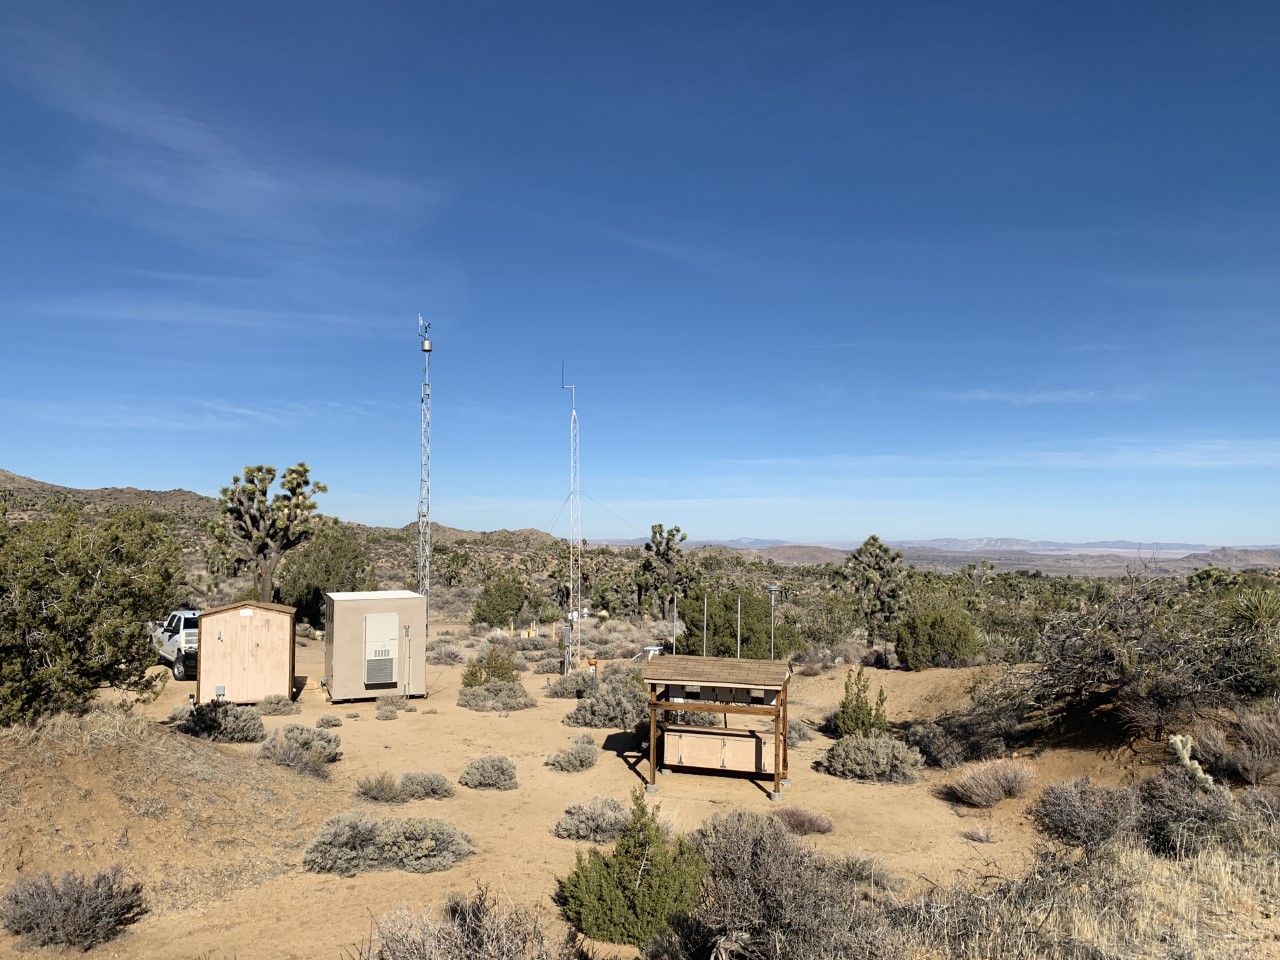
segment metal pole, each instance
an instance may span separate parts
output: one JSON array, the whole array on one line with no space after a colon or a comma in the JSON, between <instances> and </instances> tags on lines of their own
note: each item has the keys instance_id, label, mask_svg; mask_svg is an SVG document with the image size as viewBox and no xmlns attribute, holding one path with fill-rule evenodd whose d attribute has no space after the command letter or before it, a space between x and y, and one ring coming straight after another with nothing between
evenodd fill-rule
<instances>
[{"instance_id":1,"label":"metal pole","mask_svg":"<svg viewBox=\"0 0 1280 960\"><path fill-rule=\"evenodd\" d=\"M775 616L776 598L778 590L780 589L778 585L769 585L767 588L770 594L771 600L771 630L770 634L771 644L771 660L775 660L775 643L774 639L775 633Z\"/></svg>"},{"instance_id":2,"label":"metal pole","mask_svg":"<svg viewBox=\"0 0 1280 960\"><path fill-rule=\"evenodd\" d=\"M741 596L738 594L737 603L737 658L740 659L741 655Z\"/></svg>"},{"instance_id":3,"label":"metal pole","mask_svg":"<svg viewBox=\"0 0 1280 960\"><path fill-rule=\"evenodd\" d=\"M673 594L673 601L672 605L673 613L673 622L672 620L673 634L672 650L673 656L677 651L677 625L678 595Z\"/></svg>"},{"instance_id":4,"label":"metal pole","mask_svg":"<svg viewBox=\"0 0 1280 960\"><path fill-rule=\"evenodd\" d=\"M706 592L704 592L704 607L703 630L703 657L707 657L707 611L708 597Z\"/></svg>"}]
</instances>

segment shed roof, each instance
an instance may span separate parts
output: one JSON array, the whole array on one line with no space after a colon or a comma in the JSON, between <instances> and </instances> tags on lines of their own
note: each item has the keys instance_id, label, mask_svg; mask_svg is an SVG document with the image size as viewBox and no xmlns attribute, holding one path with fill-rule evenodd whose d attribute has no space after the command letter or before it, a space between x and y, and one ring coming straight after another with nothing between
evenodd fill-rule
<instances>
[{"instance_id":1,"label":"shed roof","mask_svg":"<svg viewBox=\"0 0 1280 960\"><path fill-rule=\"evenodd\" d=\"M245 607L249 607L286 613L291 616L295 614L296 608L287 605L249 600L244 600L205 610L201 616L206 616Z\"/></svg>"},{"instance_id":2,"label":"shed roof","mask_svg":"<svg viewBox=\"0 0 1280 960\"><path fill-rule=\"evenodd\" d=\"M410 599L416 598L425 600L422 594L408 590L384 590L380 591L332 592L327 593L328 597L336 601L357 600L374 600L383 599L387 600Z\"/></svg>"},{"instance_id":3,"label":"shed roof","mask_svg":"<svg viewBox=\"0 0 1280 960\"><path fill-rule=\"evenodd\" d=\"M648 683L681 683L691 685L709 685L758 689L782 689L790 675L789 663L774 661L746 660L674 655L656 658L643 666L642 677Z\"/></svg>"}]
</instances>

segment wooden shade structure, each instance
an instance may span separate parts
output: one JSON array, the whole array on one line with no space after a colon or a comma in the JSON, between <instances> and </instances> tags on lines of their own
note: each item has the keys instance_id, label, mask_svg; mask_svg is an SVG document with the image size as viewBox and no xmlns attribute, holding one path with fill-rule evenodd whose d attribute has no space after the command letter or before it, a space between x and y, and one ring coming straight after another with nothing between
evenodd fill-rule
<instances>
[{"instance_id":1,"label":"wooden shade structure","mask_svg":"<svg viewBox=\"0 0 1280 960\"><path fill-rule=\"evenodd\" d=\"M789 664L772 661L734 660L688 656L663 656L646 663L641 674L649 692L648 706L650 726L649 787L656 790L660 733L663 767L678 766L727 770L757 776L772 774L774 799L780 799L783 782L788 776L788 754L786 741ZM717 714L728 716L755 717L772 722L772 733L744 727L702 727L660 723L659 714L671 711Z\"/></svg>"},{"instance_id":2,"label":"wooden shade structure","mask_svg":"<svg viewBox=\"0 0 1280 960\"><path fill-rule=\"evenodd\" d=\"M200 616L196 700L202 704L215 699L224 699L233 703L257 703L272 695L291 697L295 680L294 674L295 608L279 604L244 601L207 610Z\"/></svg>"}]
</instances>

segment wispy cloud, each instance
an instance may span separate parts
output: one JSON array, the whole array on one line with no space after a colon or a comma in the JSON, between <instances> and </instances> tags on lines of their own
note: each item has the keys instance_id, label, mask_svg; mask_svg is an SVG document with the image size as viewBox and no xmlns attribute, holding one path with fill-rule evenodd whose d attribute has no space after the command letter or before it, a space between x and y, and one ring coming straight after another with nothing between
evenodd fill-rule
<instances>
[{"instance_id":1,"label":"wispy cloud","mask_svg":"<svg viewBox=\"0 0 1280 960\"><path fill-rule=\"evenodd\" d=\"M249 242L287 248L320 249L408 228L443 199L439 186L282 153L245 133L230 130L193 108L142 93L112 68L61 37L29 30L0 32L6 69L46 104L80 121L83 128L81 170L84 191L148 228L199 246Z\"/></svg>"},{"instance_id":2,"label":"wispy cloud","mask_svg":"<svg viewBox=\"0 0 1280 960\"><path fill-rule=\"evenodd\" d=\"M38 401L0 397L0 407L11 415L31 420L81 428L142 431L226 431L258 426L283 428L317 420L353 419L373 415L377 405L370 402L342 403L319 401L305 403L267 399L260 404L250 405L209 398L169 397L162 405L151 399L99 402Z\"/></svg>"},{"instance_id":3,"label":"wispy cloud","mask_svg":"<svg viewBox=\"0 0 1280 960\"><path fill-rule=\"evenodd\" d=\"M928 391L924 396L948 401L970 403L1000 403L1021 406L1048 404L1092 403L1138 400L1140 396L1133 392L1115 392L1092 389L1018 390L987 388L975 388L959 391Z\"/></svg>"},{"instance_id":4,"label":"wispy cloud","mask_svg":"<svg viewBox=\"0 0 1280 960\"><path fill-rule=\"evenodd\" d=\"M373 324L368 317L332 313L262 309L176 297L111 292L85 296L63 297L16 304L17 308L39 316L72 320L133 325L260 328L267 326L277 329L284 328L367 327Z\"/></svg>"}]
</instances>

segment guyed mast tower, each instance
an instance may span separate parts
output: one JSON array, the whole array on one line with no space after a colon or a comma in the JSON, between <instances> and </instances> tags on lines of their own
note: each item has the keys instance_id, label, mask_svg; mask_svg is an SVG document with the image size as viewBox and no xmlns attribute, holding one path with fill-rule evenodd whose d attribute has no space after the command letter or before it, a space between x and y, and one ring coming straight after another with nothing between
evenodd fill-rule
<instances>
[{"instance_id":1,"label":"guyed mast tower","mask_svg":"<svg viewBox=\"0 0 1280 960\"><path fill-rule=\"evenodd\" d=\"M429 361L433 346L429 336L430 325L418 314L418 330L424 367L420 398L420 480L418 510L418 533L417 580L418 592L425 596L427 633L424 643L429 640L430 606L430 571L431 549L430 495L431 477L431 396L429 376Z\"/></svg>"},{"instance_id":2,"label":"guyed mast tower","mask_svg":"<svg viewBox=\"0 0 1280 960\"><path fill-rule=\"evenodd\" d=\"M579 423L576 408L576 390L574 385L564 383L564 374L562 369L562 388L571 392L570 442L569 549L569 596L568 611L569 631L565 646L565 669L568 673L575 665L581 650L581 625L583 609L581 563L581 549L582 543L579 468Z\"/></svg>"}]
</instances>

